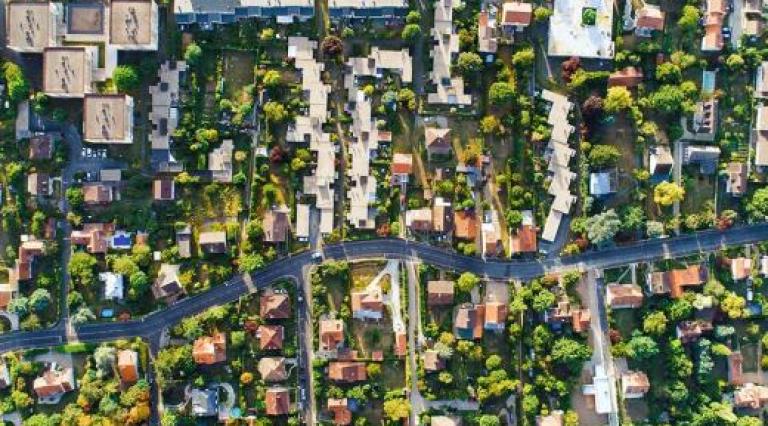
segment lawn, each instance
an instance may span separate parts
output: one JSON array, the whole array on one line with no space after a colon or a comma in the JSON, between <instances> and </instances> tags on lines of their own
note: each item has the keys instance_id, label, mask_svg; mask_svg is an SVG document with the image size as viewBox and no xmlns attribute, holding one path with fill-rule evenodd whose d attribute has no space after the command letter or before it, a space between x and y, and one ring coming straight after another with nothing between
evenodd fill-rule
<instances>
[{"instance_id":1,"label":"lawn","mask_svg":"<svg viewBox=\"0 0 768 426\"><path fill-rule=\"evenodd\" d=\"M231 50L226 50L222 53L223 57L223 63L224 93L226 98L238 101L245 101L244 96L250 97L251 96L243 91L244 87L254 84L254 71L255 59L252 52Z\"/></svg>"},{"instance_id":2,"label":"lawn","mask_svg":"<svg viewBox=\"0 0 768 426\"><path fill-rule=\"evenodd\" d=\"M350 269L352 280L352 289L361 289L366 287L378 274L382 270L387 263L383 261L365 261L363 262L358 262L350 264Z\"/></svg>"},{"instance_id":3,"label":"lawn","mask_svg":"<svg viewBox=\"0 0 768 426\"><path fill-rule=\"evenodd\" d=\"M373 351L381 351L386 355L391 354L393 350L394 340L394 336L391 319L388 312L381 321L376 322L353 320L351 329L352 333L352 346L359 349L363 357L370 357Z\"/></svg>"}]
</instances>

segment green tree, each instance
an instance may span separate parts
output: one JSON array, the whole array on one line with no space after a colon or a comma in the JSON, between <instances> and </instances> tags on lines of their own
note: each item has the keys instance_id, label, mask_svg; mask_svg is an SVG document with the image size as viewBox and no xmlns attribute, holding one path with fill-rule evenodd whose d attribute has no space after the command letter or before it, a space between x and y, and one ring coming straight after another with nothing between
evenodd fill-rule
<instances>
[{"instance_id":1,"label":"green tree","mask_svg":"<svg viewBox=\"0 0 768 426\"><path fill-rule=\"evenodd\" d=\"M133 91L139 87L140 80L136 68L130 65L119 65L114 69L112 78L117 89L121 93Z\"/></svg>"},{"instance_id":2,"label":"green tree","mask_svg":"<svg viewBox=\"0 0 768 426\"><path fill-rule=\"evenodd\" d=\"M690 108L690 103L687 99L685 93L680 86L666 84L662 86L648 97L648 105L652 108L667 114L671 114L676 113L682 110L686 110Z\"/></svg>"},{"instance_id":3,"label":"green tree","mask_svg":"<svg viewBox=\"0 0 768 426\"><path fill-rule=\"evenodd\" d=\"M404 26L403 31L402 29L401 37L404 41L411 42L415 41L419 37L421 33L421 28L419 24L412 23Z\"/></svg>"},{"instance_id":4,"label":"green tree","mask_svg":"<svg viewBox=\"0 0 768 426\"><path fill-rule=\"evenodd\" d=\"M31 310L37 313L41 313L48 309L50 305L52 300L50 292L47 290L42 288L38 288L30 295L29 302Z\"/></svg>"},{"instance_id":5,"label":"green tree","mask_svg":"<svg viewBox=\"0 0 768 426\"><path fill-rule=\"evenodd\" d=\"M574 374L580 371L584 362L588 360L591 355L591 351L589 347L573 339L564 337L556 340L552 348L551 354L552 360L556 363L566 367Z\"/></svg>"},{"instance_id":6,"label":"green tree","mask_svg":"<svg viewBox=\"0 0 768 426\"><path fill-rule=\"evenodd\" d=\"M482 118L479 124L479 129L482 134L487 135L497 135L501 133L501 124L497 117L493 115L487 115Z\"/></svg>"},{"instance_id":7,"label":"green tree","mask_svg":"<svg viewBox=\"0 0 768 426\"><path fill-rule=\"evenodd\" d=\"M287 112L282 104L278 102L274 101L269 101L263 105L263 110L265 115L268 121L275 123L279 123L283 121L287 116Z\"/></svg>"},{"instance_id":8,"label":"green tree","mask_svg":"<svg viewBox=\"0 0 768 426\"><path fill-rule=\"evenodd\" d=\"M553 13L553 12L550 8L543 6L539 6L534 9L534 18L536 22L541 22L545 21L550 18L550 17Z\"/></svg>"},{"instance_id":9,"label":"green tree","mask_svg":"<svg viewBox=\"0 0 768 426\"><path fill-rule=\"evenodd\" d=\"M662 206L669 206L673 204L677 201L682 201L685 195L685 190L674 182L663 181L654 188L654 202Z\"/></svg>"},{"instance_id":10,"label":"green tree","mask_svg":"<svg viewBox=\"0 0 768 426\"><path fill-rule=\"evenodd\" d=\"M666 331L667 324L667 320L666 316L663 311L656 311L646 315L643 321L643 331L648 334L658 336L664 334Z\"/></svg>"},{"instance_id":11,"label":"green tree","mask_svg":"<svg viewBox=\"0 0 768 426\"><path fill-rule=\"evenodd\" d=\"M489 91L489 100L493 105L500 106L510 105L513 101L515 96L515 89L511 84L506 82L501 81L499 82L495 82L490 86Z\"/></svg>"},{"instance_id":12,"label":"green tree","mask_svg":"<svg viewBox=\"0 0 768 426\"><path fill-rule=\"evenodd\" d=\"M184 58L187 63L192 66L197 65L202 57L202 49L196 43L192 42L187 47L184 54Z\"/></svg>"},{"instance_id":13,"label":"green tree","mask_svg":"<svg viewBox=\"0 0 768 426\"><path fill-rule=\"evenodd\" d=\"M421 14L418 11L414 10L410 10L412 11L409 11L406 17L406 23L409 24L416 24L420 23L421 18Z\"/></svg>"},{"instance_id":14,"label":"green tree","mask_svg":"<svg viewBox=\"0 0 768 426\"><path fill-rule=\"evenodd\" d=\"M746 304L746 300L742 297L733 292L728 291L721 301L720 308L729 318L734 319L738 319L744 317L747 313L745 309Z\"/></svg>"},{"instance_id":15,"label":"green tree","mask_svg":"<svg viewBox=\"0 0 768 426\"><path fill-rule=\"evenodd\" d=\"M529 68L533 66L535 59L535 55L534 51L532 47L527 47L520 50L515 53L512 58L512 62L516 67L525 68Z\"/></svg>"},{"instance_id":16,"label":"green tree","mask_svg":"<svg viewBox=\"0 0 768 426\"><path fill-rule=\"evenodd\" d=\"M659 353L659 349L655 340L649 336L643 335L636 331L627 343L628 354L633 358L640 360L648 360L658 355Z\"/></svg>"},{"instance_id":17,"label":"green tree","mask_svg":"<svg viewBox=\"0 0 768 426\"><path fill-rule=\"evenodd\" d=\"M500 426L500 421L498 415L484 414L478 416L474 418L475 423L479 426ZM537 405L538 407L538 402Z\"/></svg>"},{"instance_id":18,"label":"green tree","mask_svg":"<svg viewBox=\"0 0 768 426\"><path fill-rule=\"evenodd\" d=\"M682 31L692 33L698 29L700 17L700 13L697 7L690 5L685 5L683 7L681 16L678 21L678 26Z\"/></svg>"},{"instance_id":19,"label":"green tree","mask_svg":"<svg viewBox=\"0 0 768 426\"><path fill-rule=\"evenodd\" d=\"M645 212L643 208L639 206L629 206L624 208L621 215L622 217L622 224L621 226L622 230L629 232L640 230L644 227L646 220Z\"/></svg>"},{"instance_id":20,"label":"green tree","mask_svg":"<svg viewBox=\"0 0 768 426\"><path fill-rule=\"evenodd\" d=\"M468 293L473 289L479 284L480 280L476 275L470 272L463 272L457 282L457 286L459 290L463 292Z\"/></svg>"},{"instance_id":21,"label":"green tree","mask_svg":"<svg viewBox=\"0 0 768 426\"><path fill-rule=\"evenodd\" d=\"M137 271L129 276L129 281L128 298L135 301L140 299L146 292L150 286L150 282L149 278L145 272L141 271Z\"/></svg>"},{"instance_id":22,"label":"green tree","mask_svg":"<svg viewBox=\"0 0 768 426\"><path fill-rule=\"evenodd\" d=\"M752 218L760 220L766 220L768 217L768 187L764 187L756 190L746 208Z\"/></svg>"},{"instance_id":23,"label":"green tree","mask_svg":"<svg viewBox=\"0 0 768 426\"><path fill-rule=\"evenodd\" d=\"M410 412L410 405L409 401L403 398L394 398L384 402L383 407L384 412L387 418L392 421L398 421L401 419L407 418Z\"/></svg>"},{"instance_id":24,"label":"green tree","mask_svg":"<svg viewBox=\"0 0 768 426\"><path fill-rule=\"evenodd\" d=\"M531 306L534 311L539 312L544 312L555 304L556 300L556 296L550 291L546 289L541 289L534 297Z\"/></svg>"},{"instance_id":25,"label":"green tree","mask_svg":"<svg viewBox=\"0 0 768 426\"><path fill-rule=\"evenodd\" d=\"M82 188L76 187L69 187L66 191L65 195L69 204L71 208L76 209L80 208L84 203L84 194Z\"/></svg>"},{"instance_id":26,"label":"green tree","mask_svg":"<svg viewBox=\"0 0 768 426\"><path fill-rule=\"evenodd\" d=\"M632 95L626 87L622 86L609 87L605 100L603 103L605 111L609 113L615 113L630 108L633 104Z\"/></svg>"},{"instance_id":27,"label":"green tree","mask_svg":"<svg viewBox=\"0 0 768 426\"><path fill-rule=\"evenodd\" d=\"M616 213L613 209L607 211L600 214L589 217L586 222L587 230L587 236L591 242L598 246L603 246L611 242L621 228L621 221Z\"/></svg>"},{"instance_id":28,"label":"green tree","mask_svg":"<svg viewBox=\"0 0 768 426\"><path fill-rule=\"evenodd\" d=\"M92 284L95 277L94 274L94 269L97 264L97 260L90 254L83 252L77 252L72 254L69 265L69 273L75 283L79 285L88 286Z\"/></svg>"},{"instance_id":29,"label":"green tree","mask_svg":"<svg viewBox=\"0 0 768 426\"><path fill-rule=\"evenodd\" d=\"M89 321L92 321L96 319L96 317L92 311L86 306L81 306L75 313L70 316L72 323L76 325L85 323Z\"/></svg>"},{"instance_id":30,"label":"green tree","mask_svg":"<svg viewBox=\"0 0 768 426\"><path fill-rule=\"evenodd\" d=\"M588 156L591 165L595 168L601 168L615 165L617 161L621 158L621 154L615 146L611 145L594 145L589 152Z\"/></svg>"},{"instance_id":31,"label":"green tree","mask_svg":"<svg viewBox=\"0 0 768 426\"><path fill-rule=\"evenodd\" d=\"M729 69L733 71L738 71L742 69L745 65L745 61L743 57L736 53L731 53L726 60L726 64Z\"/></svg>"},{"instance_id":32,"label":"green tree","mask_svg":"<svg viewBox=\"0 0 768 426\"><path fill-rule=\"evenodd\" d=\"M279 86L282 82L282 78L280 72L276 70L269 70L265 72L262 80L265 86L269 88L274 88Z\"/></svg>"},{"instance_id":33,"label":"green tree","mask_svg":"<svg viewBox=\"0 0 768 426\"><path fill-rule=\"evenodd\" d=\"M461 74L468 75L473 74L479 72L482 68L483 63L481 57L477 53L473 52L461 52L458 57L456 64L456 68Z\"/></svg>"}]
</instances>

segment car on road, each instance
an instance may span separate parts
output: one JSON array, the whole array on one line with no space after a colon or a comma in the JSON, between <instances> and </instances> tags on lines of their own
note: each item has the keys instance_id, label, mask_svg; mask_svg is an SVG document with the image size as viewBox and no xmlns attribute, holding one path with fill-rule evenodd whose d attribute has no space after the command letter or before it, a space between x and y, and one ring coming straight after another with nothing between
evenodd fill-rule
<instances>
[{"instance_id":1,"label":"car on road","mask_svg":"<svg viewBox=\"0 0 768 426\"><path fill-rule=\"evenodd\" d=\"M313 261L317 262L321 261L323 257L322 252L318 251L317 251L311 255L313 256L311 257Z\"/></svg>"}]
</instances>

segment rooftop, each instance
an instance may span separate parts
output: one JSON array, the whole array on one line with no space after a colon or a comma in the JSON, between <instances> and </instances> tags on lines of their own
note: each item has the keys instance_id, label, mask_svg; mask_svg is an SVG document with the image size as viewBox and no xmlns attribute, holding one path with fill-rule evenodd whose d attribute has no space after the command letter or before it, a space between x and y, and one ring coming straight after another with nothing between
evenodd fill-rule
<instances>
[{"instance_id":1,"label":"rooftop","mask_svg":"<svg viewBox=\"0 0 768 426\"><path fill-rule=\"evenodd\" d=\"M92 92L91 83L92 51L94 47L89 50L83 47L56 47L45 49L43 57L43 83L44 91L50 96L73 97L82 97L85 93Z\"/></svg>"},{"instance_id":2,"label":"rooftop","mask_svg":"<svg viewBox=\"0 0 768 426\"><path fill-rule=\"evenodd\" d=\"M112 44L121 45L148 45L157 43L157 22L153 22L157 19L157 7L152 0L112 0L111 4L110 21L110 40Z\"/></svg>"},{"instance_id":3,"label":"rooftop","mask_svg":"<svg viewBox=\"0 0 768 426\"><path fill-rule=\"evenodd\" d=\"M126 95L86 95L84 103L84 115L83 132L85 142L104 143L131 144L133 137L133 98Z\"/></svg>"},{"instance_id":4,"label":"rooftop","mask_svg":"<svg viewBox=\"0 0 768 426\"><path fill-rule=\"evenodd\" d=\"M584 58L592 58L609 59L614 57L614 44L612 38L613 10L613 3L606 0L555 0L553 14L549 20L549 39L548 54L552 56L565 57L576 56ZM594 25L582 25L582 16L585 8L595 9L596 19Z\"/></svg>"}]
</instances>

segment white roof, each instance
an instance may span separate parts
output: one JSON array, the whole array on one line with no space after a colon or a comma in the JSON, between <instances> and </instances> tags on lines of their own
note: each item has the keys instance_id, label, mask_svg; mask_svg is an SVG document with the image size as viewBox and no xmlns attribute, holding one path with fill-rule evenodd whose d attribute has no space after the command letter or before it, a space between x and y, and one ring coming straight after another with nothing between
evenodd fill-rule
<instances>
[{"instance_id":1,"label":"white roof","mask_svg":"<svg viewBox=\"0 0 768 426\"><path fill-rule=\"evenodd\" d=\"M567 56L576 56L584 58L596 58L609 59L614 57L614 44L612 38L613 12L613 3L606 0L555 0L553 14L549 20L548 54L552 56L562 57ZM582 25L582 15L584 8L595 8L597 17L594 25L586 26Z\"/></svg>"},{"instance_id":2,"label":"white roof","mask_svg":"<svg viewBox=\"0 0 768 426\"><path fill-rule=\"evenodd\" d=\"M309 227L310 213L309 208L311 207L307 204L297 204L296 209L296 238L309 238Z\"/></svg>"},{"instance_id":3,"label":"white roof","mask_svg":"<svg viewBox=\"0 0 768 426\"><path fill-rule=\"evenodd\" d=\"M551 209L545 223L544 228L542 232L541 239L550 242L554 242L562 219L563 214L561 212L554 209Z\"/></svg>"},{"instance_id":4,"label":"white roof","mask_svg":"<svg viewBox=\"0 0 768 426\"><path fill-rule=\"evenodd\" d=\"M279 7L314 7L314 3L310 0L282 0L278 2L267 0L176 0L174 3L174 13L231 13L235 8L246 7L276 8Z\"/></svg>"},{"instance_id":5,"label":"white roof","mask_svg":"<svg viewBox=\"0 0 768 426\"><path fill-rule=\"evenodd\" d=\"M594 195L604 195L609 194L615 192L615 188L612 184L613 171L605 171L603 172L594 172L590 174L590 193Z\"/></svg>"},{"instance_id":6,"label":"white roof","mask_svg":"<svg viewBox=\"0 0 768 426\"><path fill-rule=\"evenodd\" d=\"M431 104L444 104L467 105L472 103L471 95L464 93L464 83L461 77L451 77L451 69L455 55L459 53L459 39L452 21L453 9L460 5L460 1L446 0L439 0L434 3L434 25L431 33L434 41L433 49L430 53L432 64L431 81L437 87L436 92L428 94L427 102Z\"/></svg>"},{"instance_id":7,"label":"white roof","mask_svg":"<svg viewBox=\"0 0 768 426\"><path fill-rule=\"evenodd\" d=\"M123 275L110 272L103 272L99 274L99 280L105 283L104 292L104 298L107 299L122 300L124 294Z\"/></svg>"}]
</instances>

